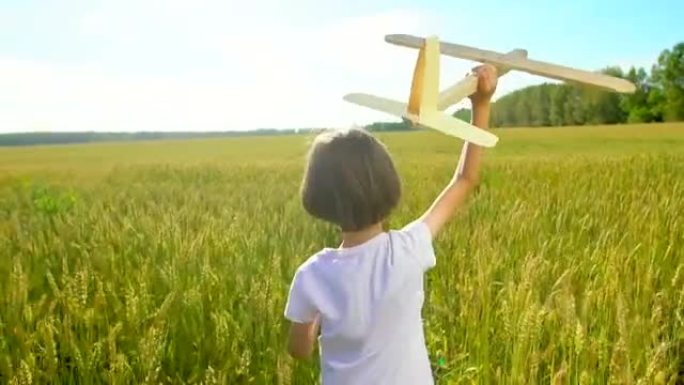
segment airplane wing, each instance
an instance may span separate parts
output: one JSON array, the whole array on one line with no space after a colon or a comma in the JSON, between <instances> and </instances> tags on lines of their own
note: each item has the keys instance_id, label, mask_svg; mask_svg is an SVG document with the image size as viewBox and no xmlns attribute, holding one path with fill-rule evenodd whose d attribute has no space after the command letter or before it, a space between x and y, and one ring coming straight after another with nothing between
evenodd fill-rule
<instances>
[{"instance_id":1,"label":"airplane wing","mask_svg":"<svg viewBox=\"0 0 684 385\"><path fill-rule=\"evenodd\" d=\"M623 93L634 93L637 87L627 80L599 73L581 70L554 64L522 58L507 58L503 55L496 52L450 43L440 42L440 49L441 53L449 56L481 62L487 62L497 65L505 66L532 74L565 81L587 84L606 89ZM409 35L396 34L386 36L385 40L389 43L412 48L419 48L425 46L425 39Z\"/></svg>"},{"instance_id":2,"label":"airplane wing","mask_svg":"<svg viewBox=\"0 0 684 385\"><path fill-rule=\"evenodd\" d=\"M457 103L466 97L474 93L477 88L477 77L471 74L454 85L439 93L437 107L440 110L444 110ZM527 58L527 51L522 49L515 49L504 55L504 58ZM503 76L511 70L508 66L497 66L498 77Z\"/></svg>"},{"instance_id":3,"label":"airplane wing","mask_svg":"<svg viewBox=\"0 0 684 385\"><path fill-rule=\"evenodd\" d=\"M457 137L469 142L485 147L494 147L498 141L498 137L491 133L463 121L444 114L438 111L427 111L422 113L417 124L422 126L436 130L448 135Z\"/></svg>"},{"instance_id":4,"label":"airplane wing","mask_svg":"<svg viewBox=\"0 0 684 385\"><path fill-rule=\"evenodd\" d=\"M401 102L364 93L352 93L344 96L344 100L362 106L387 113L396 117L403 118L407 105Z\"/></svg>"},{"instance_id":5,"label":"airplane wing","mask_svg":"<svg viewBox=\"0 0 684 385\"><path fill-rule=\"evenodd\" d=\"M466 97L474 93L477 89L477 76L471 74L452 86L446 89L439 94L437 105L437 110L444 110L457 103Z\"/></svg>"}]
</instances>

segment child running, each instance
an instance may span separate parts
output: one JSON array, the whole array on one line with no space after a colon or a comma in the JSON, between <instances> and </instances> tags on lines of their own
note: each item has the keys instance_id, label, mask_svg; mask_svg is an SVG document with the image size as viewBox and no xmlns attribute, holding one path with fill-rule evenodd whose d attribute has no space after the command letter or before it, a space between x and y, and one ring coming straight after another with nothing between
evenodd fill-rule
<instances>
[{"instance_id":1,"label":"child running","mask_svg":"<svg viewBox=\"0 0 684 385\"><path fill-rule=\"evenodd\" d=\"M341 245L337 248L324 248L312 256L295 271L284 313L291 322L288 350L293 357L303 359L310 357L319 334L322 385L430 385L434 383L424 336L421 313L424 299L423 276L436 262L432 240L472 193L479 180L482 148L465 142L454 176L424 214L400 230L383 231L383 222L398 203L401 193L400 181L392 161L383 144L363 130L351 129L323 133L316 138L310 150L307 168L302 187L302 201L305 209L312 216L335 224L341 231ZM473 124L485 130L488 126L491 98L497 86L496 69L490 65L480 65L473 70L478 77L477 91L471 97Z\"/></svg>"}]
</instances>

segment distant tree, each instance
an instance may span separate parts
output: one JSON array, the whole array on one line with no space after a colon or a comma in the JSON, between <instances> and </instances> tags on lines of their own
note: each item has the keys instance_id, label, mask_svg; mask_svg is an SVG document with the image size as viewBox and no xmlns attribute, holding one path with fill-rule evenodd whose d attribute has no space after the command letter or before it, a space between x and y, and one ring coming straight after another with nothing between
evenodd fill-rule
<instances>
[{"instance_id":1,"label":"distant tree","mask_svg":"<svg viewBox=\"0 0 684 385\"><path fill-rule=\"evenodd\" d=\"M657 95L651 96L651 103L660 103L660 105L655 105L656 110L660 107L665 121L679 121L684 120L684 42L676 44L671 50L664 50L658 58L657 62L652 69L652 79L657 89L662 92L662 96L658 95L658 91L654 91Z\"/></svg>"},{"instance_id":2,"label":"distant tree","mask_svg":"<svg viewBox=\"0 0 684 385\"><path fill-rule=\"evenodd\" d=\"M399 122L376 122L366 126L365 128L369 131L374 132L397 131L404 131L412 129L411 125L403 121Z\"/></svg>"},{"instance_id":3,"label":"distant tree","mask_svg":"<svg viewBox=\"0 0 684 385\"><path fill-rule=\"evenodd\" d=\"M666 95L662 89L658 87L652 87L649 92L647 98L647 102L646 107L648 107L652 117L651 121L656 122L663 122L665 118L667 103Z\"/></svg>"},{"instance_id":4,"label":"distant tree","mask_svg":"<svg viewBox=\"0 0 684 385\"><path fill-rule=\"evenodd\" d=\"M585 94L585 99L588 103L587 114L587 123L594 124L612 124L621 123L626 121L627 115L621 108L621 95L617 93L594 88L588 88L584 90ZM624 78L624 74L621 68L617 67L607 67L600 72L615 77Z\"/></svg>"},{"instance_id":5,"label":"distant tree","mask_svg":"<svg viewBox=\"0 0 684 385\"><path fill-rule=\"evenodd\" d=\"M584 124L584 103L582 102L581 95L579 88L575 86L568 86L568 94L564 108L564 125L579 125Z\"/></svg>"},{"instance_id":6,"label":"distant tree","mask_svg":"<svg viewBox=\"0 0 684 385\"><path fill-rule=\"evenodd\" d=\"M536 87L532 87L527 90L525 99L527 99L527 103L529 110L529 121L528 125L533 126L538 126L542 125L544 110L543 106L544 102L542 101L541 92L541 85Z\"/></svg>"},{"instance_id":7,"label":"distant tree","mask_svg":"<svg viewBox=\"0 0 684 385\"><path fill-rule=\"evenodd\" d=\"M620 105L622 110L627 116L627 122L632 123L636 123L649 122L661 120L662 115L653 104L661 104L660 98L654 94L661 91L654 90L646 71L642 68L631 67L624 77L636 85L636 91L631 94L627 94L622 96Z\"/></svg>"},{"instance_id":8,"label":"distant tree","mask_svg":"<svg viewBox=\"0 0 684 385\"><path fill-rule=\"evenodd\" d=\"M531 123L531 110L532 104L530 98L531 90L530 86L521 90L519 94L514 98L513 106L513 120L510 125L513 126L529 126Z\"/></svg>"},{"instance_id":9,"label":"distant tree","mask_svg":"<svg viewBox=\"0 0 684 385\"><path fill-rule=\"evenodd\" d=\"M549 84L543 84L533 88L531 97L533 105L531 116L531 126L550 126L551 93L552 88L553 90L553 85Z\"/></svg>"},{"instance_id":10,"label":"distant tree","mask_svg":"<svg viewBox=\"0 0 684 385\"><path fill-rule=\"evenodd\" d=\"M564 116L565 114L565 107L568 102L569 87L565 85L553 85L549 93L550 102L549 119L549 124L555 126L561 126L565 124Z\"/></svg>"}]
</instances>

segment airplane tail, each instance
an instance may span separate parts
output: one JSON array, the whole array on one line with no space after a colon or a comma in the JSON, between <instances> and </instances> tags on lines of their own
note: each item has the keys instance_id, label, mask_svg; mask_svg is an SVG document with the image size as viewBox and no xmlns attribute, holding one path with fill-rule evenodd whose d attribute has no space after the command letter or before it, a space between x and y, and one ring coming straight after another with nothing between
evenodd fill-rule
<instances>
[{"instance_id":1,"label":"airplane tail","mask_svg":"<svg viewBox=\"0 0 684 385\"><path fill-rule=\"evenodd\" d=\"M438 38L433 36L425 39L425 44L420 49L414 72L407 110L407 114L412 117L418 117L423 112L437 109L439 79L440 73L440 48Z\"/></svg>"}]
</instances>

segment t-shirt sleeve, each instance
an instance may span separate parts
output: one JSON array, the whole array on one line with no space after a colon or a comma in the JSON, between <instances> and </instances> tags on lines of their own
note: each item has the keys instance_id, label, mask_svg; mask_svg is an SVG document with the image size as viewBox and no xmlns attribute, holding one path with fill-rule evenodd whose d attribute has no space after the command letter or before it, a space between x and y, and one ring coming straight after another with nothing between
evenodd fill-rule
<instances>
[{"instance_id":1,"label":"t-shirt sleeve","mask_svg":"<svg viewBox=\"0 0 684 385\"><path fill-rule=\"evenodd\" d=\"M307 323L314 320L316 313L316 309L313 304L307 291L307 287L304 274L299 269L295 274L295 275L291 284L286 305L285 307L284 316L291 321L299 323Z\"/></svg>"},{"instance_id":2,"label":"t-shirt sleeve","mask_svg":"<svg viewBox=\"0 0 684 385\"><path fill-rule=\"evenodd\" d=\"M432 234L429 228L425 222L421 220L417 220L410 223L400 230L401 237L404 241L409 253L415 258L422 269L426 271L435 266L436 260L433 244Z\"/></svg>"}]
</instances>

